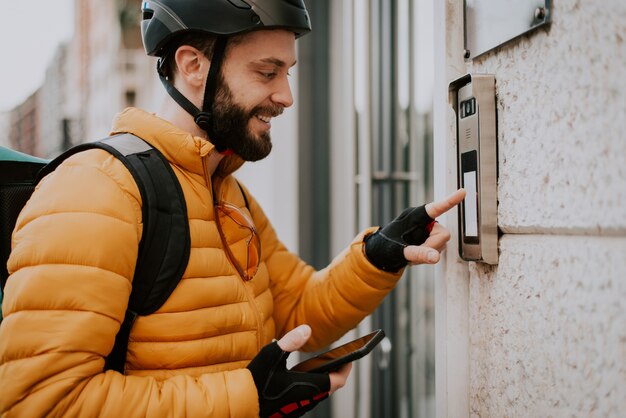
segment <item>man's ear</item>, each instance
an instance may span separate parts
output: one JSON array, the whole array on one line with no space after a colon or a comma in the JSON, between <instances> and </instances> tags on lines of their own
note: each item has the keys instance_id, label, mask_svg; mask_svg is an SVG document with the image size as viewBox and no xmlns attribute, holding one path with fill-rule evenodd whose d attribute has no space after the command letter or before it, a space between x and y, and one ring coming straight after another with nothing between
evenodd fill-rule
<instances>
[{"instance_id":1,"label":"man's ear","mask_svg":"<svg viewBox=\"0 0 626 418\"><path fill-rule=\"evenodd\" d=\"M175 58L177 69L177 78L184 80L186 84L197 88L202 87L209 70L209 61L201 51L191 46L183 45L176 50Z\"/></svg>"}]
</instances>

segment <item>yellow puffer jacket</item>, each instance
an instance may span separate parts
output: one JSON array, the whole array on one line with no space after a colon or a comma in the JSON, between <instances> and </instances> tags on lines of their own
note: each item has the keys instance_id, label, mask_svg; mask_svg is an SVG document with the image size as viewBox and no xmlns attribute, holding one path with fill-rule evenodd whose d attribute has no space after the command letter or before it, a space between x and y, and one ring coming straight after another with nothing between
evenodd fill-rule
<instances>
[{"instance_id":1,"label":"yellow puffer jacket","mask_svg":"<svg viewBox=\"0 0 626 418\"><path fill-rule=\"evenodd\" d=\"M207 140L185 133L167 122L137 109L126 109L116 120L114 132L130 132L145 139L167 156L180 182L187 202L191 237L191 255L182 280L164 305L153 315L138 318L131 332L125 376L113 371L103 372L104 359L110 351L126 309L142 230L140 195L132 177L120 161L101 150L90 150L73 156L42 181L18 219L9 264L10 277L5 289L4 320L0 327L0 416L5 417L215 417L246 418L258 416L257 392L246 366L262 346L298 325L308 323L314 331L307 350L318 349L331 343L369 314L395 285L399 275L385 273L372 266L363 255L362 234L324 270L317 272L284 247L254 198L246 190L250 211L261 237L262 261L255 278L243 282L223 250L214 219L211 182L220 179L224 199L246 211L243 195L231 173L243 163L234 155L223 160L212 179L206 175L205 161L214 148Z\"/></svg>"}]
</instances>

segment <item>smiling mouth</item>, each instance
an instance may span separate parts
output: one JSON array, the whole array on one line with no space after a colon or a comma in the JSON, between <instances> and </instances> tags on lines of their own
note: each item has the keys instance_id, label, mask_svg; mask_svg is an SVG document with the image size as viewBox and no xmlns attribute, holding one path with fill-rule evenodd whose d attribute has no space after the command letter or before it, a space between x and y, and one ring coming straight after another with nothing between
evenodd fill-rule
<instances>
[{"instance_id":1,"label":"smiling mouth","mask_svg":"<svg viewBox=\"0 0 626 418\"><path fill-rule=\"evenodd\" d=\"M259 115L258 114L254 116L262 122L269 126L271 126L271 121L272 117L271 116Z\"/></svg>"}]
</instances>

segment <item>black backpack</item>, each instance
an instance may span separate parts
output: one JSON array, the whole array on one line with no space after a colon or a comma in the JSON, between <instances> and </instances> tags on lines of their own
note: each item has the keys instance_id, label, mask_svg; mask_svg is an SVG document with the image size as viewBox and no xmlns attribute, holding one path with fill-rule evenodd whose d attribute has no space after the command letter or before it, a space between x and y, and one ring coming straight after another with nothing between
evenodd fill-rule
<instances>
[{"instance_id":1,"label":"black backpack","mask_svg":"<svg viewBox=\"0 0 626 418\"><path fill-rule=\"evenodd\" d=\"M33 158L15 158L0 161L0 285L3 290L8 277L6 265L10 251L10 241L17 217L41 178L51 172L69 156L88 149L99 148L107 151L123 162L134 178L142 198L143 235L141 240L131 293L124 321L117 335L113 349L105 360L105 370L114 370L124 373L129 334L137 315L148 315L159 309L177 286L186 268L190 250L190 235L185 201L181 187L169 163L159 151L138 137L128 134L121 134L100 141L81 144L70 149L49 163Z\"/></svg>"}]
</instances>

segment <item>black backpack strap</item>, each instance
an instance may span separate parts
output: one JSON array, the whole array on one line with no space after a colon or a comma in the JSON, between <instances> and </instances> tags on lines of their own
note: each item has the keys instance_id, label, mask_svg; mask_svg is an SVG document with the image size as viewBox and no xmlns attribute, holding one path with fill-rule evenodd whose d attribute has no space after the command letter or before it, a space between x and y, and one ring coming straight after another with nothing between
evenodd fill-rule
<instances>
[{"instance_id":1,"label":"black backpack strap","mask_svg":"<svg viewBox=\"0 0 626 418\"><path fill-rule=\"evenodd\" d=\"M110 152L115 155L115 151L125 152L124 158L119 158L125 164L137 182L142 195L142 211L144 218L144 228L129 306L140 315L148 315L159 309L168 298L180 280L187 266L190 249L190 236L186 205L182 189L169 163L161 153L136 136L125 134L99 142L110 147ZM142 145L140 143L147 145L149 149L138 152L133 151L133 147ZM125 151L122 147L128 147Z\"/></svg>"},{"instance_id":2,"label":"black backpack strap","mask_svg":"<svg viewBox=\"0 0 626 418\"><path fill-rule=\"evenodd\" d=\"M105 370L114 370L124 373L129 335L134 321L138 315L148 315L158 310L171 294L179 282L186 268L190 251L190 235L185 201L182 189L169 163L161 153L140 138L129 134L121 134L100 141L82 144L71 149L50 163L39 175L42 176L53 170L64 160L71 155L87 149L100 148L109 152L120 160L129 170L136 182L142 198L143 233L139 248L139 253L133 280L131 293L124 321L117 335L113 349L105 361Z\"/></svg>"}]
</instances>

